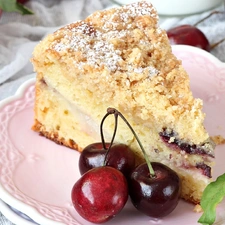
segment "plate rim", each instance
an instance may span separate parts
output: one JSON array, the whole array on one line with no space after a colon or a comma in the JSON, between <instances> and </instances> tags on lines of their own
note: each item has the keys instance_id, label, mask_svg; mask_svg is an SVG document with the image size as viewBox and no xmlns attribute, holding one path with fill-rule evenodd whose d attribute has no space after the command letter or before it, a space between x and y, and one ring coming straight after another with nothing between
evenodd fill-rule
<instances>
[{"instance_id":1,"label":"plate rim","mask_svg":"<svg viewBox=\"0 0 225 225\"><path fill-rule=\"evenodd\" d=\"M36 78L35 77L31 77L33 78L30 78L24 82L19 86L14 94L5 98L0 101L0 109L12 101L19 99L23 96L26 89L27 88L35 82Z\"/></svg>"},{"instance_id":2,"label":"plate rim","mask_svg":"<svg viewBox=\"0 0 225 225\"><path fill-rule=\"evenodd\" d=\"M57 222L59 221L54 221L46 217L37 211L38 210L32 207L33 206L28 205L10 194L2 186L1 181L0 184L0 199L4 201L4 202L18 210L27 215L36 222L41 224L44 225L65 225L65 223ZM17 90L14 95L8 97L0 101L0 110L9 103L19 99L23 97L23 96L26 92L24 91L30 86L35 84L35 78L29 78L29 79L22 84L21 84Z\"/></svg>"},{"instance_id":3,"label":"plate rim","mask_svg":"<svg viewBox=\"0 0 225 225\"><path fill-rule=\"evenodd\" d=\"M211 61L216 64L220 64L220 67L225 67L225 62L223 62L211 53L207 51L200 48L188 45L185 45L182 44L178 45L172 45L172 51L178 51L182 52L184 50L189 52L196 53L204 57L209 59ZM178 57L177 57L178 59L180 58Z\"/></svg>"}]
</instances>

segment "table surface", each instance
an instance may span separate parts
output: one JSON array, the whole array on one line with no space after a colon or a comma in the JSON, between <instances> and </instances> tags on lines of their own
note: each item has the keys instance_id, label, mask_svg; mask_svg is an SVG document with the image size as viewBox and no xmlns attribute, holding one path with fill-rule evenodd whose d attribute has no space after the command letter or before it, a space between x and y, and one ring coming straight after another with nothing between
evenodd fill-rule
<instances>
[{"instance_id":1,"label":"table surface","mask_svg":"<svg viewBox=\"0 0 225 225\"><path fill-rule=\"evenodd\" d=\"M25 5L34 11L34 15L29 16L25 16L15 13L6 13L4 12L0 21L0 100L14 94L18 87L25 81L32 76L33 70L29 60L31 56L34 47L45 35L54 31L59 27L77 20L82 19L94 11L108 7L109 7L113 4L108 0L89 0L85 1L77 0L31 0ZM225 30L225 13L220 13L212 16L197 26L203 31L211 43L215 43L224 38ZM182 17L164 17L160 16L160 26L165 29L184 24L194 24L202 18L209 14L210 11L199 14ZM225 41L211 51L211 53L223 62L225 62ZM0 211L0 225L13 225L13 223L8 220ZM16 58L18 51L22 56L23 60L17 57ZM219 6L216 10L223 11L223 6ZM76 9L76 14L74 13L74 9Z\"/></svg>"}]
</instances>

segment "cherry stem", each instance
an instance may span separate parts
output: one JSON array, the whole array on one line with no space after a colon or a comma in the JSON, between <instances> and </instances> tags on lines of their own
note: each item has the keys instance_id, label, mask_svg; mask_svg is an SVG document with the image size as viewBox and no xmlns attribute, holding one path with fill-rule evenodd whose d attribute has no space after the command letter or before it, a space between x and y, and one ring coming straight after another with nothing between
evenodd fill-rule
<instances>
[{"instance_id":1,"label":"cherry stem","mask_svg":"<svg viewBox=\"0 0 225 225\"><path fill-rule=\"evenodd\" d=\"M107 111L106 115L104 116L100 127L101 127L101 135L103 143L104 149L105 147L105 143L102 130L104 120L105 120L108 115L113 114L114 114L115 118L115 126L112 140L110 146L108 150L110 149L115 137L116 133L118 120L118 117L119 115L130 129L135 137L142 151L148 167L149 168L150 176L154 177L155 176L155 172L152 166L145 150L141 142L136 133L125 117L119 111L114 108L108 108ZM108 153L107 151L106 155ZM106 157L105 158L106 160Z\"/></svg>"},{"instance_id":2,"label":"cherry stem","mask_svg":"<svg viewBox=\"0 0 225 225\"><path fill-rule=\"evenodd\" d=\"M209 18L213 15L215 14L224 13L220 11L214 11L212 12L208 15L197 22L192 26L197 26L198 25L205 20Z\"/></svg>"},{"instance_id":3,"label":"cherry stem","mask_svg":"<svg viewBox=\"0 0 225 225\"><path fill-rule=\"evenodd\" d=\"M219 41L215 43L210 46L210 50L214 49L216 47L220 44L225 41L225 38L224 38Z\"/></svg>"},{"instance_id":4,"label":"cherry stem","mask_svg":"<svg viewBox=\"0 0 225 225\"><path fill-rule=\"evenodd\" d=\"M107 148L105 142L105 140L103 132L103 124L105 120L111 113L107 112L105 116L103 118L100 125L100 129L101 139L103 146L104 149L107 150L106 154L105 156L103 165L105 166L106 165L106 161L109 151L111 148L111 147L113 144L115 137L117 129L118 121L118 115L116 114L114 114L115 119L115 123L113 135L109 146L108 149Z\"/></svg>"},{"instance_id":5,"label":"cherry stem","mask_svg":"<svg viewBox=\"0 0 225 225\"><path fill-rule=\"evenodd\" d=\"M223 11L212 11L211 13L197 22L192 26L197 26L198 25L205 20L209 18L213 15L215 14L224 13ZM216 47L220 44L225 41L225 38L223 38L223 39L215 43L210 46L210 50L214 49Z\"/></svg>"}]
</instances>

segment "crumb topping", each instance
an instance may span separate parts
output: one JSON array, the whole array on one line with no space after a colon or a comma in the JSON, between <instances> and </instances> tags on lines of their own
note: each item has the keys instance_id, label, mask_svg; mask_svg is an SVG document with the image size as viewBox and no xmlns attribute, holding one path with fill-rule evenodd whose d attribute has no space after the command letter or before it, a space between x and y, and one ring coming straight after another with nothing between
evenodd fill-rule
<instances>
[{"instance_id":1,"label":"crumb topping","mask_svg":"<svg viewBox=\"0 0 225 225\"><path fill-rule=\"evenodd\" d=\"M74 63L80 70L84 69L87 64L95 68L101 68L106 69L110 72L114 72L117 70L126 70L130 73L143 73L143 71L151 77L159 73L159 72L154 65L147 66L139 63L142 59L144 55L140 50L140 48L147 45L146 50L150 52L151 46L147 46L149 44L147 34L143 35L141 32L145 31L146 23L152 24L157 34L160 34L160 28L157 27L158 16L154 8L150 3L144 2L124 6L123 8L119 8L111 9L113 13L107 13L107 11L99 11L90 16L85 20L72 25L69 25L63 29L63 38L62 35L62 29L61 29L55 33L56 37L57 37L52 46L54 50L62 54L66 51L73 51ZM129 44L137 46L132 53L128 51ZM146 16L146 21L142 21L142 19L137 19L140 17ZM142 37L136 38L136 33L140 33ZM128 68L124 62L130 60ZM149 23L151 19L155 23ZM125 43L128 39L130 43Z\"/></svg>"},{"instance_id":2,"label":"crumb topping","mask_svg":"<svg viewBox=\"0 0 225 225\"><path fill-rule=\"evenodd\" d=\"M211 138L214 142L216 145L220 145L225 144L225 138L221 135L215 135L217 136L212 136Z\"/></svg>"},{"instance_id":3,"label":"crumb topping","mask_svg":"<svg viewBox=\"0 0 225 225\"><path fill-rule=\"evenodd\" d=\"M194 212L198 213L202 213L203 211L201 206L199 205L201 204L197 204L197 206L196 204L193 210Z\"/></svg>"}]
</instances>

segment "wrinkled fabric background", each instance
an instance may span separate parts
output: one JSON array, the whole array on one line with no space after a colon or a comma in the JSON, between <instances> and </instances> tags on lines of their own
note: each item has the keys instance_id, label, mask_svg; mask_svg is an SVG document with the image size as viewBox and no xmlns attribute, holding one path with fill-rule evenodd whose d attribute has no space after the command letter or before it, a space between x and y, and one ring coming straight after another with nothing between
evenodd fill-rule
<instances>
[{"instance_id":1,"label":"wrinkled fabric background","mask_svg":"<svg viewBox=\"0 0 225 225\"><path fill-rule=\"evenodd\" d=\"M34 15L27 15L23 16L17 13L6 13L4 12L0 21L0 100L14 94L18 87L25 81L30 78L35 76L30 60L34 46L38 44L39 41L49 33L64 25L84 18L94 11L110 7L114 4L109 0L31 0L25 5L34 11ZM225 11L224 13L216 14L198 25L198 28L202 30L212 44L217 42L225 37ZM160 17L160 24L162 28L166 29L183 24L194 24L202 18L209 14L211 12L209 11L199 14L183 17ZM211 53L223 62L225 62L225 41L216 48L211 51ZM13 224L0 213L0 225L11 225ZM217 6L219 7L210 11L217 10L224 11L224 6Z\"/></svg>"}]
</instances>

